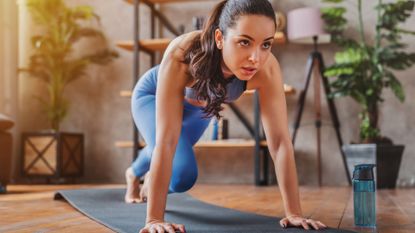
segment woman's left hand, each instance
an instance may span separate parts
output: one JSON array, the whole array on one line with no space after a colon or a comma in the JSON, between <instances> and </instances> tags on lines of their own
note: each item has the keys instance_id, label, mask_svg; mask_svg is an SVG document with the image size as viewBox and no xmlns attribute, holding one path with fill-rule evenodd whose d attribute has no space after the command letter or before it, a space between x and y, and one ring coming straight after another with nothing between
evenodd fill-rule
<instances>
[{"instance_id":1,"label":"woman's left hand","mask_svg":"<svg viewBox=\"0 0 415 233\"><path fill-rule=\"evenodd\" d=\"M301 227L301 225L304 229L309 230L310 228L310 226L316 230L323 229L327 227L327 226L320 222L312 219L306 218L304 218L298 215L291 215L280 220L280 225L285 228L289 226Z\"/></svg>"}]
</instances>

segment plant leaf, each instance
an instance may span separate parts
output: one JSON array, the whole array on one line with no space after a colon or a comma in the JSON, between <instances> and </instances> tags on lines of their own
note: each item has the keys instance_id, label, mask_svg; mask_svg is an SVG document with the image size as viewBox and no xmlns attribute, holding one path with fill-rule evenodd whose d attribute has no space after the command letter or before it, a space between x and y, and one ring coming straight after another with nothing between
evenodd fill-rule
<instances>
[{"instance_id":1,"label":"plant leaf","mask_svg":"<svg viewBox=\"0 0 415 233\"><path fill-rule=\"evenodd\" d=\"M385 75L388 79L389 84L391 88L391 89L397 98L402 102L405 100L405 95L402 86L400 82L395 76L392 72L385 72Z\"/></svg>"},{"instance_id":2,"label":"plant leaf","mask_svg":"<svg viewBox=\"0 0 415 233\"><path fill-rule=\"evenodd\" d=\"M78 41L80 39L86 37L97 37L101 39L105 39L105 38L104 34L100 31L96 29L87 27L83 27L85 28L81 28L77 29L74 33L72 33L69 39L69 42L74 43Z\"/></svg>"}]
</instances>

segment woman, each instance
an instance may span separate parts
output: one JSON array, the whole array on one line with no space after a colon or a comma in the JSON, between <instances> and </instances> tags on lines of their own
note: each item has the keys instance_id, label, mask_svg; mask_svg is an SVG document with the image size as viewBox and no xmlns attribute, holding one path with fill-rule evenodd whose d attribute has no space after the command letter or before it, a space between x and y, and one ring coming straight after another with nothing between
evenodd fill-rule
<instances>
[{"instance_id":1,"label":"woman","mask_svg":"<svg viewBox=\"0 0 415 233\"><path fill-rule=\"evenodd\" d=\"M140 202L148 200L146 226L139 232L185 232L183 225L164 222L167 193L184 192L192 187L197 178L197 167L192 147L200 137L208 125L211 117L220 117L221 104L238 98L245 89L256 89L259 93L262 120L271 156L276 167L278 181L284 203L286 215L280 222L282 227L297 226L318 229L326 227L323 223L302 217L293 150L288 129L285 97L279 65L271 50L276 26L275 15L271 5L267 0L229 0L218 3L203 30L189 33L172 40L165 53L160 66L154 67L141 77L134 90L132 102L132 110L135 123L146 141L147 145L140 153L137 159L126 172L127 188L125 199L127 203ZM145 182L140 191L138 180L145 174Z\"/></svg>"}]
</instances>

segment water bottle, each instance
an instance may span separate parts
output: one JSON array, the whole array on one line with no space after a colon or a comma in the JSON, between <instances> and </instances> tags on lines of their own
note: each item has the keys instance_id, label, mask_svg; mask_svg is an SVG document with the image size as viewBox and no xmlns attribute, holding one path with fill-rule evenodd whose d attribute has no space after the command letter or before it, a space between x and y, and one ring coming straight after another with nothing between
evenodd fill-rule
<instances>
[{"instance_id":1,"label":"water bottle","mask_svg":"<svg viewBox=\"0 0 415 233\"><path fill-rule=\"evenodd\" d=\"M218 140L219 123L219 122L216 117L215 119L214 117L213 122L212 137L211 139L214 140Z\"/></svg>"},{"instance_id":2,"label":"water bottle","mask_svg":"<svg viewBox=\"0 0 415 233\"><path fill-rule=\"evenodd\" d=\"M356 226L367 227L376 227L376 202L375 198L376 194L376 185L375 185L373 169L376 166L373 164L359 164L361 165L356 165L353 174L353 180L354 202L354 220Z\"/></svg>"},{"instance_id":3,"label":"water bottle","mask_svg":"<svg viewBox=\"0 0 415 233\"><path fill-rule=\"evenodd\" d=\"M6 186L3 186L1 182L0 183L0 194L5 194L7 190L6 191Z\"/></svg>"},{"instance_id":4,"label":"water bottle","mask_svg":"<svg viewBox=\"0 0 415 233\"><path fill-rule=\"evenodd\" d=\"M213 121L213 127L211 140L221 140L228 139L228 120L223 118L222 118L219 120L216 119L216 117Z\"/></svg>"}]
</instances>

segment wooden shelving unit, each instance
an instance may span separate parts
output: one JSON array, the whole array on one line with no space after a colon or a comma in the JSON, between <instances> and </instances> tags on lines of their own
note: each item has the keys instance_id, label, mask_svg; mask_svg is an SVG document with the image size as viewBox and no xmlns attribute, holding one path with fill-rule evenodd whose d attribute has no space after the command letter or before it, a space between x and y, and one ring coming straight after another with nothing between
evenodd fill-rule
<instances>
[{"instance_id":1,"label":"wooden shelving unit","mask_svg":"<svg viewBox=\"0 0 415 233\"><path fill-rule=\"evenodd\" d=\"M156 38L155 33L155 20L158 19L163 26L175 35L178 36L180 33L170 22L156 7L157 4L178 3L184 4L187 2L202 2L199 0L124 0L134 6L134 40L120 41L116 45L123 49L134 52L134 57L133 84L137 83L140 72L139 69L140 64L139 53L144 52L151 56L152 66L155 66L155 54L164 52L172 38ZM234 103L229 103L229 107L248 130L253 138L253 140L248 140L238 141L232 140L202 141L198 142L194 147L203 148L233 148L237 147L250 148L254 148L255 164L255 185L268 185L268 150L264 135L260 136L260 123L258 97L256 91L247 91L243 94L253 96L254 104L254 115L255 121L253 127L249 122L245 116ZM151 9L151 38L141 39L139 32L139 8L142 3ZM139 133L134 125L134 137L132 141L119 141L114 144L120 148L133 148L133 157L135 158L138 150L144 147L145 143L139 141ZM274 44L284 44L286 41L285 35L280 32L275 34ZM285 84L284 88L286 95L291 95L295 93L295 89ZM119 96L131 98L132 92L129 90L121 90Z\"/></svg>"},{"instance_id":2,"label":"wooden shelving unit","mask_svg":"<svg viewBox=\"0 0 415 233\"><path fill-rule=\"evenodd\" d=\"M139 43L140 48L144 51L150 54L156 52L161 52L165 50L172 39L166 38L161 38L157 39L150 39L140 40ZM120 41L115 44L119 47L129 51L134 51L134 42L132 41Z\"/></svg>"}]
</instances>

